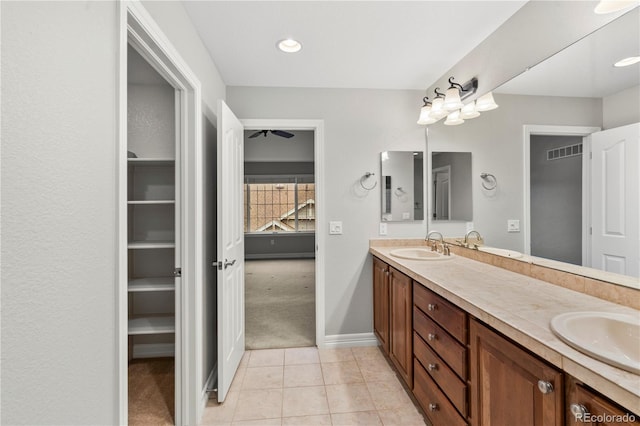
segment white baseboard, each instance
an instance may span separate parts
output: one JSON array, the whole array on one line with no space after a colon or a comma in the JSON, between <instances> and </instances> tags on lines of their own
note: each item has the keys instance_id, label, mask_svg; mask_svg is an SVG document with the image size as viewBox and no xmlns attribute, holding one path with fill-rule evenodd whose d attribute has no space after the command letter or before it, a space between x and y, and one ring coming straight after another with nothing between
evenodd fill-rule
<instances>
[{"instance_id":1,"label":"white baseboard","mask_svg":"<svg viewBox=\"0 0 640 426\"><path fill-rule=\"evenodd\" d=\"M253 254L245 254L245 260L259 260L266 259L264 260L275 259L302 259L315 258L315 252L304 252L300 253L275 253Z\"/></svg>"},{"instance_id":2,"label":"white baseboard","mask_svg":"<svg viewBox=\"0 0 640 426\"><path fill-rule=\"evenodd\" d=\"M133 358L146 358L169 357L175 357L175 345L172 343L155 343L153 344L138 344L134 345L133 350Z\"/></svg>"},{"instance_id":3,"label":"white baseboard","mask_svg":"<svg viewBox=\"0 0 640 426\"><path fill-rule=\"evenodd\" d=\"M342 348L362 346L377 346L378 342L373 332L369 333L344 334L336 335L326 335L321 348Z\"/></svg>"},{"instance_id":4,"label":"white baseboard","mask_svg":"<svg viewBox=\"0 0 640 426\"><path fill-rule=\"evenodd\" d=\"M208 377L204 384L201 395L200 402L199 412L198 416L200 421L201 419L209 399L209 394L208 390L214 389L217 381L218 366L217 362L216 362L208 376Z\"/></svg>"}]
</instances>

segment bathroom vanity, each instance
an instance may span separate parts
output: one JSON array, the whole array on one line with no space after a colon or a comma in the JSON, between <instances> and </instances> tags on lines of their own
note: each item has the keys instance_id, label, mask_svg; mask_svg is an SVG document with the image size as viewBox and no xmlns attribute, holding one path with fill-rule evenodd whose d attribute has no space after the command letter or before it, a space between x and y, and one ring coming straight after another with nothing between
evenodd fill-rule
<instances>
[{"instance_id":1,"label":"bathroom vanity","mask_svg":"<svg viewBox=\"0 0 640 426\"><path fill-rule=\"evenodd\" d=\"M374 267L374 331L386 353L433 425L509 425L640 424L640 376L592 358L565 344L552 333L549 324L551 319L560 313L589 310L640 316L640 311L502 268L454 254L447 259L417 260L393 256L400 246L425 244L417 240L373 240L370 246Z\"/></svg>"}]
</instances>

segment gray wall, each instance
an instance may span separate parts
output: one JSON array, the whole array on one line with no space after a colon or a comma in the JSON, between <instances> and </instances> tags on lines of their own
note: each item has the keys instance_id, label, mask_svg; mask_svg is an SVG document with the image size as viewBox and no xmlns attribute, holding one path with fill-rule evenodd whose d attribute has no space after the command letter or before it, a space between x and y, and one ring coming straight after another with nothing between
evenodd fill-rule
<instances>
[{"instance_id":1,"label":"gray wall","mask_svg":"<svg viewBox=\"0 0 640 426\"><path fill-rule=\"evenodd\" d=\"M314 162L314 131L293 131L295 137L289 138L284 138L268 133L266 137L261 135L254 138L248 138L257 130L246 130L244 142L245 152L245 162ZM279 129L287 131L287 129Z\"/></svg>"},{"instance_id":2,"label":"gray wall","mask_svg":"<svg viewBox=\"0 0 640 426\"><path fill-rule=\"evenodd\" d=\"M1 279L2 391L1 423L8 424L117 424L116 339L116 208L117 83L119 40L117 2L0 2L2 41L1 59L2 103L1 213L2 263ZM225 86L179 2L145 3L167 36L201 80L205 106L215 109L215 99L225 97Z\"/></svg>"},{"instance_id":3,"label":"gray wall","mask_svg":"<svg viewBox=\"0 0 640 426\"><path fill-rule=\"evenodd\" d=\"M608 96L603 98L603 130L609 129L635 123L640 122L640 86L636 86Z\"/></svg>"},{"instance_id":4,"label":"gray wall","mask_svg":"<svg viewBox=\"0 0 640 426\"><path fill-rule=\"evenodd\" d=\"M366 171L373 171L379 179L380 151L391 150L424 151L424 130L415 124L423 94L419 91L273 88L229 87L227 91L229 105L240 118L260 118L323 119L325 123L325 136L324 157L325 167L324 198L326 215L324 221L343 220L343 235L326 235L325 295L326 335L372 332L371 258L368 254L368 240L377 236L380 219L380 183L375 190L366 192L360 188L359 179ZM406 223L388 223L389 236L398 237L425 236L424 221Z\"/></svg>"},{"instance_id":5,"label":"gray wall","mask_svg":"<svg viewBox=\"0 0 640 426\"><path fill-rule=\"evenodd\" d=\"M315 233L275 233L273 234L263 234L245 235L245 258L250 259L296 258L311 258L315 257Z\"/></svg>"},{"instance_id":6,"label":"gray wall","mask_svg":"<svg viewBox=\"0 0 640 426\"><path fill-rule=\"evenodd\" d=\"M554 160L547 160L547 150L582 143L582 136L551 136L533 135L531 139L530 149L531 221L531 255L581 265L582 257L582 155L562 158Z\"/></svg>"}]
</instances>

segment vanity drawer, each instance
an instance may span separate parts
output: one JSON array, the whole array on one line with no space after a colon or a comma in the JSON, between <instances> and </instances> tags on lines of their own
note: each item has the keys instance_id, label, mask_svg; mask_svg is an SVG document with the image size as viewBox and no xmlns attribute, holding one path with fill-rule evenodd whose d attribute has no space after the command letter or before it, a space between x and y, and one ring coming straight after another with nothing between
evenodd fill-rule
<instances>
[{"instance_id":1,"label":"vanity drawer","mask_svg":"<svg viewBox=\"0 0 640 426\"><path fill-rule=\"evenodd\" d=\"M430 317L444 328L454 337L463 344L467 342L468 331L467 322L467 314L462 310L453 304L422 285L414 285L414 304Z\"/></svg>"},{"instance_id":2,"label":"vanity drawer","mask_svg":"<svg viewBox=\"0 0 640 426\"><path fill-rule=\"evenodd\" d=\"M439 326L418 308L414 306L413 313L414 330L449 366L459 377L466 379L467 375L466 348Z\"/></svg>"},{"instance_id":3,"label":"vanity drawer","mask_svg":"<svg viewBox=\"0 0 640 426\"><path fill-rule=\"evenodd\" d=\"M463 417L461 417L454 407L440 390L420 363L414 358L414 387L413 391L416 398L425 411L426 414L433 425L462 426L466 426L467 424Z\"/></svg>"},{"instance_id":4,"label":"vanity drawer","mask_svg":"<svg viewBox=\"0 0 640 426\"><path fill-rule=\"evenodd\" d=\"M466 417L468 412L467 401L467 388L466 383L459 378L422 339L417 333L414 333L414 354L417 360L427 371L427 372L445 394L462 416Z\"/></svg>"}]
</instances>

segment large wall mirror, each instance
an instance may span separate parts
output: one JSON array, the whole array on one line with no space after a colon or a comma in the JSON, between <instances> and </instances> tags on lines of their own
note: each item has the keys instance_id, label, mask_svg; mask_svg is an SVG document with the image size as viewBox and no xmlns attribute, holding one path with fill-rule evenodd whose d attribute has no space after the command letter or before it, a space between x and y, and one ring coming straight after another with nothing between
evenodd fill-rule
<instances>
[{"instance_id":1,"label":"large wall mirror","mask_svg":"<svg viewBox=\"0 0 640 426\"><path fill-rule=\"evenodd\" d=\"M473 227L481 233L487 245L516 251L534 256L533 262L568 270L579 264L583 275L640 288L638 265L640 245L637 233L632 236L630 259L636 259L628 262L610 258L609 265L598 265L593 256L600 248L598 240L590 235L594 210L592 178L593 167L589 165L589 154L598 135L627 128L638 129L640 120L640 64L615 68L614 63L627 57L640 55L640 8L636 7L594 32L493 90L494 97L499 107L459 126L435 125L429 128L428 152L469 151L473 153L474 170L472 177L473 207ZM449 236L465 235L466 229L462 224L435 222L430 218L430 229L436 229ZM637 206L640 195L637 174L634 181L624 186L632 189L624 194L629 205ZM492 173L497 179L497 187L490 191L483 188L480 172ZM610 198L623 193L614 190L623 186L605 187L605 193ZM614 273L605 275L598 271L588 272L592 267ZM610 200L599 205L610 205ZM517 221L513 227L506 225Z\"/></svg>"},{"instance_id":2,"label":"large wall mirror","mask_svg":"<svg viewBox=\"0 0 640 426\"><path fill-rule=\"evenodd\" d=\"M432 152L431 157L431 178L431 213L433 221L471 221L473 216L472 195L472 160L470 152Z\"/></svg>"},{"instance_id":3,"label":"large wall mirror","mask_svg":"<svg viewBox=\"0 0 640 426\"><path fill-rule=\"evenodd\" d=\"M382 192L381 215L381 220L387 222L424 220L424 189L423 184L424 156L423 152L413 151L386 151L381 153L381 188Z\"/></svg>"}]
</instances>

